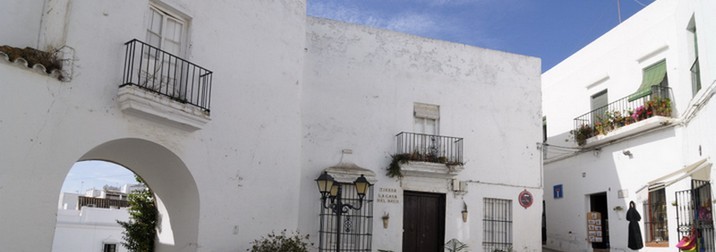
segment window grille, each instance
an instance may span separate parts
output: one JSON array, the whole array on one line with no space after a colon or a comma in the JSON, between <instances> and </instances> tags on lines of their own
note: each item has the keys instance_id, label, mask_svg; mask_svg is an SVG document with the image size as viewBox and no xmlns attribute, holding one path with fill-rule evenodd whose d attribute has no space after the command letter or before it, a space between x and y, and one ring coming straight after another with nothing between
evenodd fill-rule
<instances>
[{"instance_id":1,"label":"window grille","mask_svg":"<svg viewBox=\"0 0 716 252\"><path fill-rule=\"evenodd\" d=\"M117 244L104 244L103 248L103 252L116 252L117 250Z\"/></svg>"},{"instance_id":2,"label":"window grille","mask_svg":"<svg viewBox=\"0 0 716 252\"><path fill-rule=\"evenodd\" d=\"M340 252L368 252L372 251L373 201L373 186L370 186L364 198L361 210L351 210L341 215L340 246ZM336 251L336 215L329 209L321 207L320 218L319 243L319 252L329 252ZM352 183L341 183L343 196L342 197L343 202L356 206L359 206L359 198Z\"/></svg>"},{"instance_id":3,"label":"window grille","mask_svg":"<svg viewBox=\"0 0 716 252\"><path fill-rule=\"evenodd\" d=\"M668 234L668 227L666 207L666 201L665 188L660 188L662 189L654 190L649 192L648 201L646 201L644 207L645 219L645 235L646 233L645 241L648 243L661 243L668 242L669 239Z\"/></svg>"},{"instance_id":4,"label":"window grille","mask_svg":"<svg viewBox=\"0 0 716 252\"><path fill-rule=\"evenodd\" d=\"M677 216L676 220L677 224L678 237L689 236L693 227L698 231L700 241L698 251L708 252L712 252L716 251L714 239L714 227L712 209L710 208L711 194L711 185L710 181L696 180L692 180L692 189L688 190L680 191L675 192L676 200L676 212Z\"/></svg>"},{"instance_id":5,"label":"window grille","mask_svg":"<svg viewBox=\"0 0 716 252\"><path fill-rule=\"evenodd\" d=\"M512 225L512 211L511 200L488 198L484 198L484 215L483 224L484 228L483 243L483 251L510 251L512 247L513 236Z\"/></svg>"}]
</instances>

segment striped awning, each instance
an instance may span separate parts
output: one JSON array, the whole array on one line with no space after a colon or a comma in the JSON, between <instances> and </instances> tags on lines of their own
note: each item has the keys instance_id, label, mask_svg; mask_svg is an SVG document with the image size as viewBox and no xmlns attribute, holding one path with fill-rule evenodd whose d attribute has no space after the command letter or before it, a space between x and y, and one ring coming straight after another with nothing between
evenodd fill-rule
<instances>
[{"instance_id":1,"label":"striped awning","mask_svg":"<svg viewBox=\"0 0 716 252\"><path fill-rule=\"evenodd\" d=\"M643 74L642 82L640 86L636 92L629 96L629 101L635 100L651 94L652 90L651 87L660 85L666 77L666 61L661 61L644 69Z\"/></svg>"}]
</instances>

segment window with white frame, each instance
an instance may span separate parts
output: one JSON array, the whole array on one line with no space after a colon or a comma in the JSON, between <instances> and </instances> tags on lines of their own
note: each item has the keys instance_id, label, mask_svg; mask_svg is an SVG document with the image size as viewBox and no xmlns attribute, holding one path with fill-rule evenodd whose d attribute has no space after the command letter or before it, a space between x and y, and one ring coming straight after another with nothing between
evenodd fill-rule
<instances>
[{"instance_id":1,"label":"window with white frame","mask_svg":"<svg viewBox=\"0 0 716 252\"><path fill-rule=\"evenodd\" d=\"M166 8L162 8L154 4L150 4L148 16L145 25L147 30L146 37L147 43L177 56L181 56L183 53L184 44L186 33L187 21L177 14L173 13Z\"/></svg>"},{"instance_id":2,"label":"window with white frame","mask_svg":"<svg viewBox=\"0 0 716 252\"><path fill-rule=\"evenodd\" d=\"M483 251L511 251L513 239L512 222L512 200L489 198L484 198L484 209L483 228L484 232L483 239Z\"/></svg>"},{"instance_id":3,"label":"window with white frame","mask_svg":"<svg viewBox=\"0 0 716 252\"><path fill-rule=\"evenodd\" d=\"M429 157L437 158L440 153L440 144L437 136L439 131L439 106L437 105L418 103L414 103L414 131L416 133L415 144L415 151Z\"/></svg>"},{"instance_id":4,"label":"window with white frame","mask_svg":"<svg viewBox=\"0 0 716 252\"><path fill-rule=\"evenodd\" d=\"M439 106L437 105L418 103L414 103L414 132L419 133L430 135L438 135L439 129L439 121L440 115L439 110Z\"/></svg>"},{"instance_id":5,"label":"window with white frame","mask_svg":"<svg viewBox=\"0 0 716 252\"><path fill-rule=\"evenodd\" d=\"M648 195L648 200L644 203L645 223L644 222L645 230L645 240L647 246L668 246L668 223L666 197L665 188L661 187L662 188L651 188Z\"/></svg>"},{"instance_id":6,"label":"window with white frame","mask_svg":"<svg viewBox=\"0 0 716 252\"><path fill-rule=\"evenodd\" d=\"M145 83L141 83L141 85L179 100L185 100L187 91L187 80L191 77L183 71L189 63L181 57L185 54L185 45L188 23L186 18L176 12L153 3L150 3L145 21L146 33L146 42L150 47L146 48L142 48L143 56L143 62L138 66L141 66L140 72Z\"/></svg>"}]
</instances>

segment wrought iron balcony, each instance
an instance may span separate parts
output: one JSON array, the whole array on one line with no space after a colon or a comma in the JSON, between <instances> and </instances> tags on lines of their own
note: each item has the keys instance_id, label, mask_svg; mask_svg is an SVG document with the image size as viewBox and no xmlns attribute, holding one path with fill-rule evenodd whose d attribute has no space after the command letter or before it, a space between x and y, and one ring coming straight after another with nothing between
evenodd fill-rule
<instances>
[{"instance_id":1,"label":"wrought iron balcony","mask_svg":"<svg viewBox=\"0 0 716 252\"><path fill-rule=\"evenodd\" d=\"M463 138L424 134L416 133L402 132L396 135L397 139L397 150L396 155L405 155L406 160L437 163L441 163L449 165L463 165Z\"/></svg>"},{"instance_id":2,"label":"wrought iron balcony","mask_svg":"<svg viewBox=\"0 0 716 252\"><path fill-rule=\"evenodd\" d=\"M204 112L209 113L210 109L210 104L212 77L213 72L179 57L143 42L136 39L134 39L126 43L123 80L120 87L131 85L139 87L143 89L169 98L178 102L189 104L201 108Z\"/></svg>"},{"instance_id":3,"label":"wrought iron balcony","mask_svg":"<svg viewBox=\"0 0 716 252\"><path fill-rule=\"evenodd\" d=\"M636 98L632 95L622 98L607 105L593 110L574 119L574 129L572 133L579 146L586 144L586 139L599 135L605 135L611 131L630 124L656 116L671 117L673 112L672 105L672 95L670 87L652 86L649 94Z\"/></svg>"}]
</instances>

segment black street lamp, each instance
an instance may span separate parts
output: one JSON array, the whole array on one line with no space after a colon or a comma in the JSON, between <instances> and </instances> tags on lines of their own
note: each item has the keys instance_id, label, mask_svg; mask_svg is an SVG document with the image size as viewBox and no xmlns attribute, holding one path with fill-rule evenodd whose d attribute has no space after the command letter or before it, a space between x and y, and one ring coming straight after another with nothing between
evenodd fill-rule
<instances>
[{"instance_id":1,"label":"black street lamp","mask_svg":"<svg viewBox=\"0 0 716 252\"><path fill-rule=\"evenodd\" d=\"M340 252L341 215L348 212L350 209L359 210L362 208L362 203L365 196L366 192L370 185L369 181L361 174L353 183L354 186L359 197L359 203L357 207L350 204L344 203L342 201L342 185L334 180L332 176L324 172L316 180L321 195L322 207L329 209L336 215L336 229L337 227L336 236L336 252ZM326 201L327 197L330 201Z\"/></svg>"}]
</instances>

